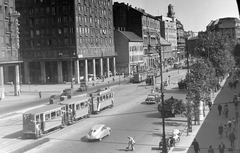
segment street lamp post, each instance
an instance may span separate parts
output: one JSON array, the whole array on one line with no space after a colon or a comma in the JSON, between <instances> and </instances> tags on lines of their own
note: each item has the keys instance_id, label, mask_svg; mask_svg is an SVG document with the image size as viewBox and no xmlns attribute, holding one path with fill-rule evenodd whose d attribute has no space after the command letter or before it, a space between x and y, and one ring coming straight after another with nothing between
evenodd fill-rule
<instances>
[{"instance_id":1,"label":"street lamp post","mask_svg":"<svg viewBox=\"0 0 240 153\"><path fill-rule=\"evenodd\" d=\"M163 141L163 145L162 150L163 153L167 153L166 139L165 130L165 108L164 99L163 84L163 78L162 65L162 61L161 48L160 39L158 35L159 42L158 47L159 47L158 49L160 61L160 67L161 83L161 93L162 109L161 113L162 119L163 136L162 134Z\"/></svg>"},{"instance_id":2,"label":"street lamp post","mask_svg":"<svg viewBox=\"0 0 240 153\"><path fill-rule=\"evenodd\" d=\"M73 57L72 56L76 55L75 54L74 52L71 56L71 86L72 90L74 88L73 83L73 70L72 65L73 67L72 60Z\"/></svg>"}]
</instances>

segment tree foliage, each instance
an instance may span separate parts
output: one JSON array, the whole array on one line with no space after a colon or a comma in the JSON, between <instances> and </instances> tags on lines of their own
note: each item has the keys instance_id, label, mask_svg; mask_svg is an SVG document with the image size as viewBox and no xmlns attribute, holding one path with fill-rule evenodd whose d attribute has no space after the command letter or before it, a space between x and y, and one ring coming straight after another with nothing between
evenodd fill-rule
<instances>
[{"instance_id":1,"label":"tree foliage","mask_svg":"<svg viewBox=\"0 0 240 153\"><path fill-rule=\"evenodd\" d=\"M236 45L235 41L234 41L230 39L226 36L222 35L219 33L212 32L209 32L199 35L196 52L201 57L207 59L211 62L213 67L214 67L217 78L218 77L224 76L227 73L233 68L235 64L233 54L235 45Z\"/></svg>"}]
</instances>

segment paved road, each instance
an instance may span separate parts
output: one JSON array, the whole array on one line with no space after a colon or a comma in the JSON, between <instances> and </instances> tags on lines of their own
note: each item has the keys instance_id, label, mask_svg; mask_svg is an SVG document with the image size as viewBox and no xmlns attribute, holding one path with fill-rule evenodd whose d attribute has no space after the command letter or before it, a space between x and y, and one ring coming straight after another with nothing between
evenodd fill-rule
<instances>
[{"instance_id":1,"label":"paved road","mask_svg":"<svg viewBox=\"0 0 240 153\"><path fill-rule=\"evenodd\" d=\"M24 140L24 141L21 139L22 135L22 121L21 114L21 110L18 115L13 118L4 118L0 120L0 127L1 137L0 142L1 152L7 152L20 146L23 146L30 143L34 141L35 140ZM106 110L106 113L114 113L116 112L115 108L119 110L119 109L126 108L125 104L126 105L130 107L130 105L135 103L137 99L141 97L143 102L143 100L150 91L152 87L147 87L145 90L145 88L144 83L139 84L125 85L116 86L115 94L116 98L115 102L116 102L114 109L108 110ZM173 90L167 90L166 92L166 96L164 97L168 98L167 93L169 93L169 96L175 93L177 97L180 94L186 95L185 94L185 91L180 91L181 93L176 89ZM176 82L179 78L183 77L185 71L183 70L178 77L172 79L173 82ZM167 77L169 73L173 76L178 73L173 71L168 73L163 76ZM88 125L91 120L86 120L84 125ZM132 96L128 96L133 92ZM59 132L64 132L64 129ZM134 92L130 91L134 89ZM95 119L99 120L99 117ZM75 128L73 127L75 126L71 127L69 128ZM183 99L185 99L185 95L184 97ZM123 93L122 95L120 94ZM138 95L133 95L136 94Z\"/></svg>"},{"instance_id":2,"label":"paved road","mask_svg":"<svg viewBox=\"0 0 240 153\"><path fill-rule=\"evenodd\" d=\"M101 141L88 142L86 138L86 134L92 125L92 124L87 125L80 123L75 127L71 127L65 131L62 130L51 135L48 136L53 141L49 144L45 144L34 149L27 153L42 153L40 152L49 153L55 152L62 153L69 152L73 153L85 150L83 151L86 153L116 153L120 152L125 151L126 146L128 141L127 136L131 136L135 139L136 143L136 152L141 153L147 153L151 152L155 153L159 152L158 148L158 144L160 140L160 136L162 132L162 120L158 111L157 110L157 105L148 105L143 102L146 96L150 91L150 89L139 89L135 88L132 92L126 91L121 94L119 93L116 98L117 103L121 102L128 101L124 104L121 103L123 110L119 111L114 110L115 108L110 110L104 114L99 114L99 116L96 116L94 123L103 123L112 128L112 134ZM174 118L168 118L166 121L166 132L169 133L176 128L183 130L186 126L186 119L182 117L178 117ZM185 99L185 92L181 92L181 95L177 90L176 93L166 93L165 97L170 99L170 95L180 99ZM127 103L131 103L133 104L127 107Z\"/></svg>"}]
</instances>

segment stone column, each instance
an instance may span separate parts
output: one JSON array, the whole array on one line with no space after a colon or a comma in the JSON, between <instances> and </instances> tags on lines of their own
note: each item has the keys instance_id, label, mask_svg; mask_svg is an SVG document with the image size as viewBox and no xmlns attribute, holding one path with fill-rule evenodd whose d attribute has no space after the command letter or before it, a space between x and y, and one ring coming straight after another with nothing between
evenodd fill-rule
<instances>
[{"instance_id":1,"label":"stone column","mask_svg":"<svg viewBox=\"0 0 240 153\"><path fill-rule=\"evenodd\" d=\"M116 61L114 56L113 59L113 75L116 76Z\"/></svg>"},{"instance_id":2,"label":"stone column","mask_svg":"<svg viewBox=\"0 0 240 153\"><path fill-rule=\"evenodd\" d=\"M41 82L45 84L46 82L46 74L45 61L40 61L41 77Z\"/></svg>"},{"instance_id":3,"label":"stone column","mask_svg":"<svg viewBox=\"0 0 240 153\"><path fill-rule=\"evenodd\" d=\"M100 58L100 74L101 76L100 77L104 76L103 75L103 60L104 59Z\"/></svg>"},{"instance_id":4,"label":"stone column","mask_svg":"<svg viewBox=\"0 0 240 153\"><path fill-rule=\"evenodd\" d=\"M85 81L88 82L88 60L86 58L85 63Z\"/></svg>"},{"instance_id":5,"label":"stone column","mask_svg":"<svg viewBox=\"0 0 240 153\"><path fill-rule=\"evenodd\" d=\"M62 83L63 82L63 78L62 67L62 61L57 61L57 65L58 79L58 83Z\"/></svg>"},{"instance_id":6,"label":"stone column","mask_svg":"<svg viewBox=\"0 0 240 153\"><path fill-rule=\"evenodd\" d=\"M109 68L109 58L106 59L107 64L106 65L107 73L107 77L111 76L109 74L110 69Z\"/></svg>"},{"instance_id":7,"label":"stone column","mask_svg":"<svg viewBox=\"0 0 240 153\"><path fill-rule=\"evenodd\" d=\"M95 59L93 59L93 80L96 80L96 66Z\"/></svg>"},{"instance_id":8,"label":"stone column","mask_svg":"<svg viewBox=\"0 0 240 153\"><path fill-rule=\"evenodd\" d=\"M75 70L75 83L78 84L80 83L80 71L79 60L75 60L74 62L76 63L74 64Z\"/></svg>"},{"instance_id":9,"label":"stone column","mask_svg":"<svg viewBox=\"0 0 240 153\"><path fill-rule=\"evenodd\" d=\"M0 66L0 100L5 98L5 94L4 83L4 77L3 68L4 67Z\"/></svg>"},{"instance_id":10,"label":"stone column","mask_svg":"<svg viewBox=\"0 0 240 153\"><path fill-rule=\"evenodd\" d=\"M9 78L8 67L9 66L5 66L3 67L4 73L4 80L3 80L6 84L9 80L7 79Z\"/></svg>"},{"instance_id":11,"label":"stone column","mask_svg":"<svg viewBox=\"0 0 240 153\"><path fill-rule=\"evenodd\" d=\"M14 92L15 96L20 96L20 84L19 69L19 65L16 65L15 68L15 77Z\"/></svg>"},{"instance_id":12,"label":"stone column","mask_svg":"<svg viewBox=\"0 0 240 153\"><path fill-rule=\"evenodd\" d=\"M30 79L29 76L30 78L29 73L29 62L24 62L24 80L25 84L29 84L30 83Z\"/></svg>"}]
</instances>

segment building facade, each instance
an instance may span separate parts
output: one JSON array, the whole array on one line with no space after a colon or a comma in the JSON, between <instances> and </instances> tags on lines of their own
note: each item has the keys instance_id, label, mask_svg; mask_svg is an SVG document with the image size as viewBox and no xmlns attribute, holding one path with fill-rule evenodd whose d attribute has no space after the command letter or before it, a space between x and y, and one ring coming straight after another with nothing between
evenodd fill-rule
<instances>
[{"instance_id":1,"label":"building facade","mask_svg":"<svg viewBox=\"0 0 240 153\"><path fill-rule=\"evenodd\" d=\"M225 35L232 39L236 39L240 38L240 20L238 18L228 17L226 18L222 18L214 20L213 20L207 25L206 30L208 31L212 31L222 33L220 34Z\"/></svg>"},{"instance_id":2,"label":"building facade","mask_svg":"<svg viewBox=\"0 0 240 153\"><path fill-rule=\"evenodd\" d=\"M5 96L5 92L4 83L6 83L10 82L14 84L14 92L16 96L20 95L20 63L22 63L22 61L20 57L19 56L18 47L19 49L19 41L18 18L20 15L15 9L15 0L4 0L0 1L0 24L1 22L0 31L0 99L4 98Z\"/></svg>"},{"instance_id":3,"label":"building facade","mask_svg":"<svg viewBox=\"0 0 240 153\"><path fill-rule=\"evenodd\" d=\"M140 71L144 70L144 63L143 58L144 54L143 47L143 42L142 38L138 37L137 35L132 32L116 30L115 29L114 34L115 40L114 38L115 44L114 42L117 54L118 52L118 56L116 58L116 68L118 73L123 74L121 73L128 74L133 74Z\"/></svg>"},{"instance_id":4,"label":"building facade","mask_svg":"<svg viewBox=\"0 0 240 153\"><path fill-rule=\"evenodd\" d=\"M172 52L172 56L177 57L177 30L175 14L173 7L171 4L169 4L168 9L168 11L167 16L159 16L157 17L161 20L160 24L161 28L161 36L169 42L171 43Z\"/></svg>"},{"instance_id":5,"label":"building facade","mask_svg":"<svg viewBox=\"0 0 240 153\"><path fill-rule=\"evenodd\" d=\"M143 59L145 63L144 69L147 70L156 69L156 63L159 59L158 51L157 46L158 45L157 41L157 37L156 35L160 36L160 20L151 15L146 13L143 9L139 8L133 8L131 5L122 3L115 2L113 6L114 26L115 29L122 31L130 31L134 33L141 38L142 38L143 42L143 46L144 54Z\"/></svg>"},{"instance_id":6,"label":"building facade","mask_svg":"<svg viewBox=\"0 0 240 153\"><path fill-rule=\"evenodd\" d=\"M186 52L186 48L185 48L186 46L185 41L184 28L182 24L179 20L176 20L177 34L177 50L178 50L177 52L178 56L178 60L183 60L185 58Z\"/></svg>"},{"instance_id":7,"label":"building facade","mask_svg":"<svg viewBox=\"0 0 240 153\"><path fill-rule=\"evenodd\" d=\"M66 81L75 81L77 84L82 79L89 82L88 78L90 74L95 79L104 75L109 76L110 71L112 71L114 75L116 70L115 65L115 59L116 55L114 47L113 27L112 4L112 0L64 0L60 1L54 0L17 0L17 9L22 15L20 19L20 54L23 58L24 62L24 83L60 83Z\"/></svg>"}]
</instances>

